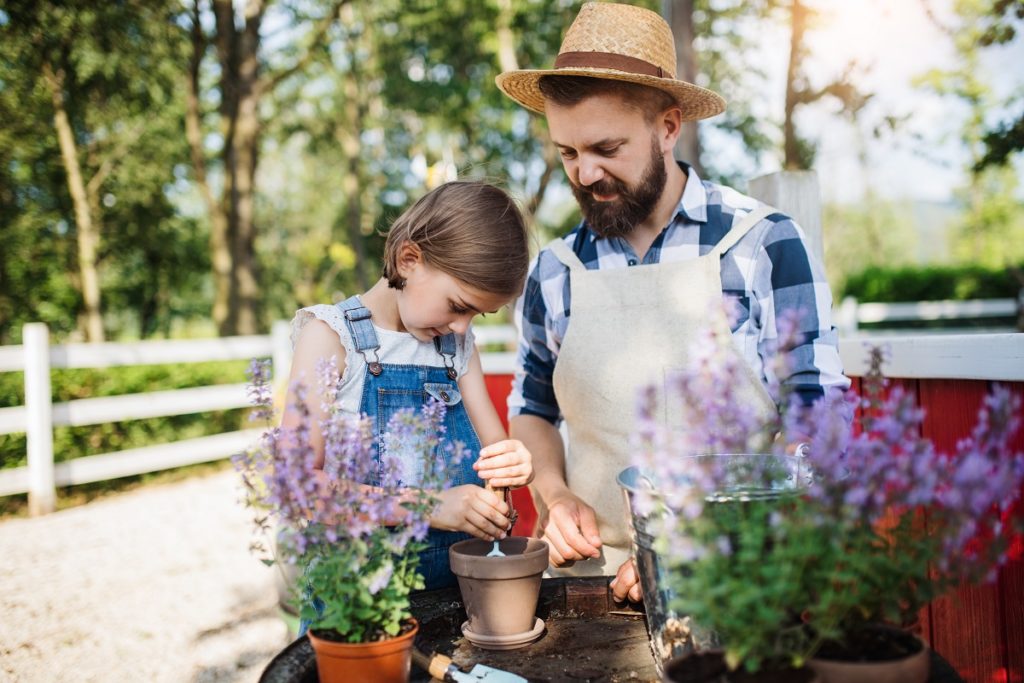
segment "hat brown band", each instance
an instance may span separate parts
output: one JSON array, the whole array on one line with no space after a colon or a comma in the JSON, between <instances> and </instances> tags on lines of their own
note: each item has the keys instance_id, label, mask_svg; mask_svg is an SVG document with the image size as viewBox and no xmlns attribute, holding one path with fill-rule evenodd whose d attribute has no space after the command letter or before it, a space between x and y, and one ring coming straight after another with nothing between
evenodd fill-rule
<instances>
[{"instance_id":1,"label":"hat brown band","mask_svg":"<svg viewBox=\"0 0 1024 683\"><path fill-rule=\"evenodd\" d=\"M662 68L641 59L613 53L601 52L566 52L558 55L554 64L554 69L569 68L590 68L613 69L625 72L661 78L665 77Z\"/></svg>"}]
</instances>

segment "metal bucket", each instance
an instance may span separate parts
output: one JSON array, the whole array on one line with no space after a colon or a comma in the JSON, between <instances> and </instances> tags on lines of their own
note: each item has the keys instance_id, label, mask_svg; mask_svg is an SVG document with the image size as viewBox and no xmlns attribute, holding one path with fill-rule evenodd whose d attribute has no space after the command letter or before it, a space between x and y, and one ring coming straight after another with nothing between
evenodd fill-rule
<instances>
[{"instance_id":1,"label":"metal bucket","mask_svg":"<svg viewBox=\"0 0 1024 683\"><path fill-rule=\"evenodd\" d=\"M719 640L714 632L693 622L689 616L679 614L670 608L673 596L668 580L669 568L665 558L660 557L655 549L655 528L666 516L673 514L669 505L660 505L658 511L649 516L643 514L637 509L636 496L641 491L657 491L651 477L635 466L621 471L616 480L623 491L627 507L630 513L633 550L644 598L649 640L659 672L663 673L663 664L672 658L719 647ZM792 494L806 487L810 480L810 473L806 460L801 456L755 455L726 455L688 456L696 459L713 458L728 458L729 486L707 499L719 503L733 501L768 500Z\"/></svg>"}]
</instances>

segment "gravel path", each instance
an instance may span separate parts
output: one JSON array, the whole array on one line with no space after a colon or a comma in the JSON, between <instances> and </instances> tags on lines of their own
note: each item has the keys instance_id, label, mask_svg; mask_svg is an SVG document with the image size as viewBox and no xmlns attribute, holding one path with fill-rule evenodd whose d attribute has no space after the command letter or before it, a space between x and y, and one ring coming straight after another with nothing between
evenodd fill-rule
<instances>
[{"instance_id":1,"label":"gravel path","mask_svg":"<svg viewBox=\"0 0 1024 683\"><path fill-rule=\"evenodd\" d=\"M147 487L42 517L0 521L0 680L42 682L215 682L256 681L264 666L290 639L277 611L273 572L248 551L251 529L248 512L238 501L237 474L226 471L171 484Z\"/></svg>"}]
</instances>

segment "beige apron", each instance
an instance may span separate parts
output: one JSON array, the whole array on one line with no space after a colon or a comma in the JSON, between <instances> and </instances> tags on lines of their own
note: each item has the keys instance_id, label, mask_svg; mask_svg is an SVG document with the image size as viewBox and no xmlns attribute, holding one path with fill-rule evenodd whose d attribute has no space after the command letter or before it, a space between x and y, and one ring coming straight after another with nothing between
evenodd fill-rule
<instances>
[{"instance_id":1,"label":"beige apron","mask_svg":"<svg viewBox=\"0 0 1024 683\"><path fill-rule=\"evenodd\" d=\"M663 387L667 372L686 366L688 354L699 330L715 325L727 340L731 335L725 310L715 304L722 301L720 257L774 209L763 205L741 220L708 254L694 259L607 270L588 270L562 239L555 240L548 248L570 271L571 317L557 360L553 378L554 392L567 426L566 480L571 491L596 510L603 556L549 571L556 576L614 575L630 554L629 519L622 494L615 480L620 471L631 465L628 444L634 423L637 389L654 382ZM748 370L742 391L753 404L761 404L767 416L775 413L775 406L762 383L745 361L740 364ZM538 514L546 519L546 510L538 499ZM731 342L728 349L740 353Z\"/></svg>"}]
</instances>

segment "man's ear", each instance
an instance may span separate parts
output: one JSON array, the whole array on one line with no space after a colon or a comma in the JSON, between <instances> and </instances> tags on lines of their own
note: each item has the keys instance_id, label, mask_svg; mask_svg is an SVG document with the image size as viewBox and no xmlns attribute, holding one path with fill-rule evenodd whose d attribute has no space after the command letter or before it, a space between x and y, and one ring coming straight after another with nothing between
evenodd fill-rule
<instances>
[{"instance_id":1,"label":"man's ear","mask_svg":"<svg viewBox=\"0 0 1024 683\"><path fill-rule=\"evenodd\" d=\"M423 261L422 250L413 242L405 240L399 248L396 260L396 265L399 276L407 279L414 268Z\"/></svg>"},{"instance_id":2,"label":"man's ear","mask_svg":"<svg viewBox=\"0 0 1024 683\"><path fill-rule=\"evenodd\" d=\"M662 154L671 153L681 133L682 127L682 113L680 107L671 107L663 112L657 120L658 127L659 143Z\"/></svg>"}]
</instances>

